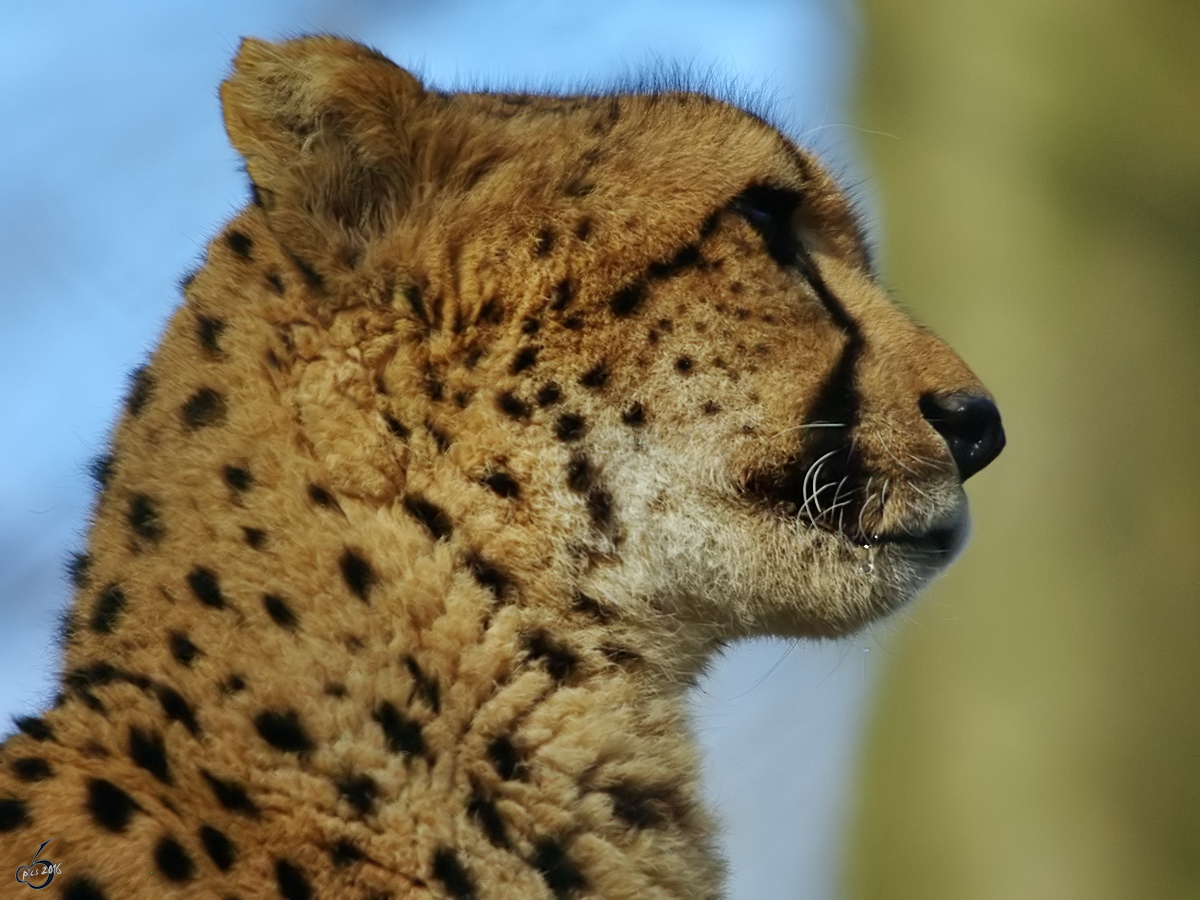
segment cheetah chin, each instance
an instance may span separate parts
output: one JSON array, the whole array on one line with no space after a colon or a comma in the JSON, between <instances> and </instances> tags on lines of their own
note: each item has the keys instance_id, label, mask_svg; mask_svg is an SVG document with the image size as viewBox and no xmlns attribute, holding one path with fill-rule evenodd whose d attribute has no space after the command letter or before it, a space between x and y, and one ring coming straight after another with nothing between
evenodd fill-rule
<instances>
[{"instance_id":1,"label":"cheetah chin","mask_svg":"<svg viewBox=\"0 0 1200 900\"><path fill-rule=\"evenodd\" d=\"M1005 442L998 411L985 389L946 344L902 315L877 282L852 207L815 159L754 115L695 92L546 96L435 92L377 53L344 40L316 37L275 44L245 40L221 92L226 128L251 180L251 201L212 242L150 362L136 372L109 451L93 468L100 486L86 551L75 558L59 696L44 715L23 718L0 750L0 829L13 866L48 876L59 898L410 898L718 898L724 876L687 720L687 691L722 644L751 635L840 636L903 605L961 550L969 526L963 482L993 460Z\"/></svg>"}]
</instances>

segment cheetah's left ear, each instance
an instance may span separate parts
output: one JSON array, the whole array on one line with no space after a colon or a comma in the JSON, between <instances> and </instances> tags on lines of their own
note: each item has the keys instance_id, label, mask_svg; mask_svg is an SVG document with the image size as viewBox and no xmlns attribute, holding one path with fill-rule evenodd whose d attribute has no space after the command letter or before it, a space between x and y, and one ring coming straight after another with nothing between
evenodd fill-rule
<instances>
[{"instance_id":1,"label":"cheetah's left ear","mask_svg":"<svg viewBox=\"0 0 1200 900\"><path fill-rule=\"evenodd\" d=\"M234 74L220 86L225 124L231 142L242 155L254 185L256 202L265 209L271 228L286 248L320 275L345 267L406 208L417 180L413 164L418 155L412 121L425 95L420 81L373 50L348 41L327 37L309 37L277 44L244 38L234 63Z\"/></svg>"}]
</instances>

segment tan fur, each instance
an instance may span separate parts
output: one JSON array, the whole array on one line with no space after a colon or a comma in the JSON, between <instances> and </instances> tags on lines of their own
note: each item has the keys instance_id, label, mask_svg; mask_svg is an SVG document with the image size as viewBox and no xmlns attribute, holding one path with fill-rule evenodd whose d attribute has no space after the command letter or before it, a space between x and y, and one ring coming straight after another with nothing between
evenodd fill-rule
<instances>
[{"instance_id":1,"label":"tan fur","mask_svg":"<svg viewBox=\"0 0 1200 900\"><path fill-rule=\"evenodd\" d=\"M113 437L113 475L96 508L58 706L3 745L0 784L9 848L32 851L44 840L61 871L51 888L71 897L209 897L696 898L721 896L721 868L697 786L697 757L684 716L684 693L719 644L746 634L840 635L904 603L943 564L871 535L929 530L961 514L961 486L945 444L916 406L923 393L983 390L952 351L896 311L871 276L850 207L818 165L759 119L695 93L565 98L434 94L378 54L339 39L313 38L276 45L246 40L222 92L228 135L244 157L257 197L211 245ZM820 528L752 496L756 484L807 447L806 413L848 341L802 276L776 262L730 202L751 183L788 188L803 196L796 223L823 277L862 332L855 445L871 474L858 522ZM700 259L666 272L652 268L691 245ZM245 791L245 805L218 790L220 782ZM632 310L613 300L638 285Z\"/></svg>"}]
</instances>

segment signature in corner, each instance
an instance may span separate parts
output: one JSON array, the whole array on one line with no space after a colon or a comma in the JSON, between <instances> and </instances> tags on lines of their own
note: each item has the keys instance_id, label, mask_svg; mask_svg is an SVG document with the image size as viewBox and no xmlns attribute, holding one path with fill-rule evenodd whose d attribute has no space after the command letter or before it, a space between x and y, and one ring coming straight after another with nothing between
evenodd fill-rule
<instances>
[{"instance_id":1,"label":"signature in corner","mask_svg":"<svg viewBox=\"0 0 1200 900\"><path fill-rule=\"evenodd\" d=\"M40 860L39 858L44 848L53 839L48 839L39 846L30 864L18 867L16 871L16 880L36 890L41 890L49 885L56 874L61 874L60 866L48 860ZM35 879L45 878L40 884L35 883Z\"/></svg>"}]
</instances>

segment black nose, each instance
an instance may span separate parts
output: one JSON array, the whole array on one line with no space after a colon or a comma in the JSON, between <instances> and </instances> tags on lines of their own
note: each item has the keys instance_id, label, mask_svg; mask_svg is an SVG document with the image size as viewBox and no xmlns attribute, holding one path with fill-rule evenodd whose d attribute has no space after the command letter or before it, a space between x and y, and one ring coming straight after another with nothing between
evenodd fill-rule
<instances>
[{"instance_id":1,"label":"black nose","mask_svg":"<svg viewBox=\"0 0 1200 900\"><path fill-rule=\"evenodd\" d=\"M996 458L1004 447L1006 441L998 409L990 399L965 393L954 393L945 395L926 394L920 398L919 405L924 418L943 436L955 461L961 478L965 480L985 467Z\"/></svg>"}]
</instances>

